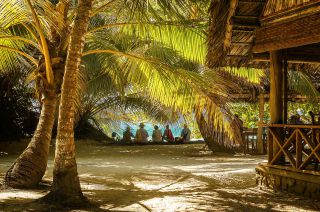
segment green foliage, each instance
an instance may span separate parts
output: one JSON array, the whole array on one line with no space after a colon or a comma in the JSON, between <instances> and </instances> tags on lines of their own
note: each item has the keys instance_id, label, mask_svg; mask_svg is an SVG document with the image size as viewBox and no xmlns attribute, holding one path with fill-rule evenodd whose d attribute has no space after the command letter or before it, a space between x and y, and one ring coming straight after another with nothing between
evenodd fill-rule
<instances>
[{"instance_id":1,"label":"green foliage","mask_svg":"<svg viewBox=\"0 0 320 212\"><path fill-rule=\"evenodd\" d=\"M0 126L0 140L24 137L30 136L33 132L36 126L38 113L37 114L36 108L33 104L32 100L33 100L32 90L22 81L25 75L22 71L11 71L13 72L0 73L0 115L1 119Z\"/></svg>"},{"instance_id":2,"label":"green foliage","mask_svg":"<svg viewBox=\"0 0 320 212\"><path fill-rule=\"evenodd\" d=\"M258 103L233 103L229 105L233 114L238 114L240 119L244 122L244 127L251 128L256 128L259 121L259 108ZM320 112L320 108L318 103L306 102L302 103L296 102L288 102L288 121L292 115L294 115L299 114L304 123L309 124L311 123L311 118L309 114L309 110L315 113L319 113ZM264 110L264 116L263 123L270 123L269 107L269 103L265 103Z\"/></svg>"},{"instance_id":3,"label":"green foliage","mask_svg":"<svg viewBox=\"0 0 320 212\"><path fill-rule=\"evenodd\" d=\"M288 75L288 79L289 89L311 98L314 97L319 97L320 94L319 93L308 76L304 73L300 71L290 71Z\"/></svg>"},{"instance_id":4,"label":"green foliage","mask_svg":"<svg viewBox=\"0 0 320 212\"><path fill-rule=\"evenodd\" d=\"M234 103L230 104L230 110L231 110L233 114L238 114L240 119L244 122L243 123L244 127L251 128L256 128L259 120L259 108L258 104L248 103ZM264 121L266 121L268 117L264 117ZM265 115L269 114L267 112L267 111L266 111ZM266 106L265 109L266 110Z\"/></svg>"},{"instance_id":5,"label":"green foliage","mask_svg":"<svg viewBox=\"0 0 320 212\"><path fill-rule=\"evenodd\" d=\"M253 68L249 68L239 67L241 68L233 67L225 67L224 70L225 71L232 74L233 75L245 80L251 83L258 84L260 84L262 80L262 79L266 77L265 70Z\"/></svg>"}]
</instances>

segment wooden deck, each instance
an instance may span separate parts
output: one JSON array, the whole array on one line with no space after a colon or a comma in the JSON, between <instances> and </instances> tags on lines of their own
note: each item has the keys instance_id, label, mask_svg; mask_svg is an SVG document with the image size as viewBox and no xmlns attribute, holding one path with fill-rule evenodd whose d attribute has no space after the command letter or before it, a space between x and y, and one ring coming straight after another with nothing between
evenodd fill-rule
<instances>
[{"instance_id":1,"label":"wooden deck","mask_svg":"<svg viewBox=\"0 0 320 212\"><path fill-rule=\"evenodd\" d=\"M298 170L293 168L289 166L264 164L260 164L256 167L257 177L257 184L260 185L266 186L275 190L286 192L293 193L315 199L320 199L320 174L318 171Z\"/></svg>"},{"instance_id":2,"label":"wooden deck","mask_svg":"<svg viewBox=\"0 0 320 212\"><path fill-rule=\"evenodd\" d=\"M319 164L320 160L320 125L303 125L281 124L260 125L268 128L268 164L261 164L256 168L257 176L257 181L259 184L263 184L273 189L295 193L309 197L320 199L320 168Z\"/></svg>"}]
</instances>

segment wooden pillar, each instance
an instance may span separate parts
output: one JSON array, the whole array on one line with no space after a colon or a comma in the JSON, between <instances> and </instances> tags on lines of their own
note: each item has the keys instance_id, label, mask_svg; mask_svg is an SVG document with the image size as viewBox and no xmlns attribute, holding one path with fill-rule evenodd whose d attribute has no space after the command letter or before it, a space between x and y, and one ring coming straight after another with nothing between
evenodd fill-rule
<instances>
[{"instance_id":1,"label":"wooden pillar","mask_svg":"<svg viewBox=\"0 0 320 212\"><path fill-rule=\"evenodd\" d=\"M282 100L283 94L283 73L282 52L278 50L270 52L270 97L269 101L270 107L270 112L271 124L283 124L283 98ZM269 151L269 153L272 152L273 156L277 153L279 149L278 145L274 142L273 141L273 145L269 144L269 147L273 146L273 151ZM270 139L270 135L267 137L269 137L268 142L272 142L272 139ZM281 135L283 134L281 130L277 132ZM269 160L271 157L271 155L269 155Z\"/></svg>"},{"instance_id":2,"label":"wooden pillar","mask_svg":"<svg viewBox=\"0 0 320 212\"><path fill-rule=\"evenodd\" d=\"M263 127L261 126L258 127L257 140L257 153L260 154L264 154L263 141ZM259 98L259 124L263 124L264 110L264 96L263 91L260 91Z\"/></svg>"},{"instance_id":3,"label":"wooden pillar","mask_svg":"<svg viewBox=\"0 0 320 212\"><path fill-rule=\"evenodd\" d=\"M282 99L283 93L283 89L282 82L283 84L282 63L282 56L281 51L273 51L271 52L270 53L270 101L269 99L270 107L270 113L271 123L274 124L282 124L283 122L283 104Z\"/></svg>"},{"instance_id":4,"label":"wooden pillar","mask_svg":"<svg viewBox=\"0 0 320 212\"><path fill-rule=\"evenodd\" d=\"M288 71L287 54L287 50L283 50L283 123L286 124L287 124L288 116L288 105L287 107L288 99Z\"/></svg>"}]
</instances>

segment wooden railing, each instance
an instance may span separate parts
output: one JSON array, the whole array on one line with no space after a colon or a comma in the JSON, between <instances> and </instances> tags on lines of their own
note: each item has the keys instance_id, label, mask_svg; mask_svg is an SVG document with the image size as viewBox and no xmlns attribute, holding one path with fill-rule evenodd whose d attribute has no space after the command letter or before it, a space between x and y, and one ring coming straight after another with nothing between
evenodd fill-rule
<instances>
[{"instance_id":1,"label":"wooden railing","mask_svg":"<svg viewBox=\"0 0 320 212\"><path fill-rule=\"evenodd\" d=\"M268 127L268 163L271 165L279 165L290 166L295 169L302 170L314 170L318 171L318 164L320 161L320 125L296 125L274 124L269 125L262 125Z\"/></svg>"}]
</instances>

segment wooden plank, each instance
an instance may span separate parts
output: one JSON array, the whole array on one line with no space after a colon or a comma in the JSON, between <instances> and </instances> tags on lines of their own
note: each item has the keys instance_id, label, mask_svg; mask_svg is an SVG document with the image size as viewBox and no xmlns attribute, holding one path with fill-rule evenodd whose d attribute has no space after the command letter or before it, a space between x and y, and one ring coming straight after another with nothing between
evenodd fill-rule
<instances>
[{"instance_id":1,"label":"wooden plank","mask_svg":"<svg viewBox=\"0 0 320 212\"><path fill-rule=\"evenodd\" d=\"M320 172L310 171L302 170L298 170L294 168L281 166L275 165L261 164L255 169L257 170L268 174L272 174L285 177L291 178L308 182L319 184L319 182Z\"/></svg>"},{"instance_id":2,"label":"wooden plank","mask_svg":"<svg viewBox=\"0 0 320 212\"><path fill-rule=\"evenodd\" d=\"M297 19L286 22L276 23L265 26L258 29L256 31L255 43L252 50L253 53L259 53L289 48L311 44L320 42L320 13L317 13Z\"/></svg>"}]
</instances>

